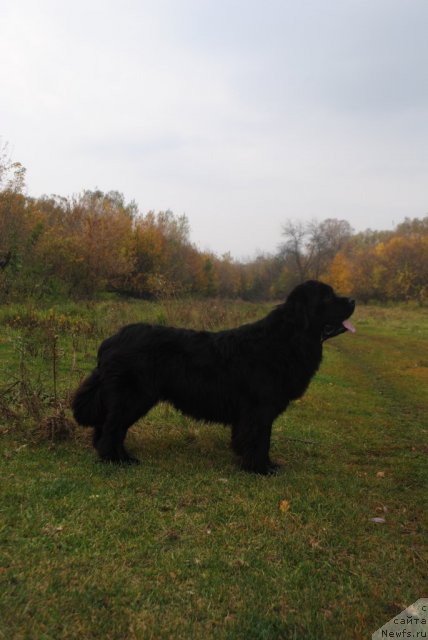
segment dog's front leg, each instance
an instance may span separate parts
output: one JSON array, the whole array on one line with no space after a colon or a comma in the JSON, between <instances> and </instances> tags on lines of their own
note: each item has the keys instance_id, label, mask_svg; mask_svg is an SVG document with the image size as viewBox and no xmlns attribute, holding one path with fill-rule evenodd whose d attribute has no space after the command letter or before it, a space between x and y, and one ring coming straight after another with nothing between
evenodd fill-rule
<instances>
[{"instance_id":1,"label":"dog's front leg","mask_svg":"<svg viewBox=\"0 0 428 640\"><path fill-rule=\"evenodd\" d=\"M232 447L236 454L242 457L241 468L246 471L263 475L275 473L279 466L272 462L269 456L272 421L253 414L250 418L248 413L245 418L244 415L237 424L232 427Z\"/></svg>"}]
</instances>

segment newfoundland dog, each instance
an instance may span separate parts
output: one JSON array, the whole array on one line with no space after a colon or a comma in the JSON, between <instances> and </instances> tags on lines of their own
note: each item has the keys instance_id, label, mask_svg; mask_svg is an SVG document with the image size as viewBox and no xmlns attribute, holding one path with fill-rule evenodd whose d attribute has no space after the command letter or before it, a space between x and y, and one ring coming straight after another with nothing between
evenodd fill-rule
<instances>
[{"instance_id":1,"label":"newfoundland dog","mask_svg":"<svg viewBox=\"0 0 428 640\"><path fill-rule=\"evenodd\" d=\"M156 404L163 401L171 403L175 408L196 419L230 425L232 433L232 449L240 457L243 470L263 474L273 473L278 466L269 457L272 423L287 407L289 403L303 395L321 362L323 342L346 331L356 331L349 320L355 308L354 300L336 295L331 287L318 281L308 281L294 288L286 300L261 320L232 329L217 332L199 331L140 323L128 325L102 343L98 352L98 365L76 392L72 402L74 417L79 424L94 427L93 443L102 460L119 463L139 462L129 455L124 446L127 430Z\"/></svg>"}]
</instances>

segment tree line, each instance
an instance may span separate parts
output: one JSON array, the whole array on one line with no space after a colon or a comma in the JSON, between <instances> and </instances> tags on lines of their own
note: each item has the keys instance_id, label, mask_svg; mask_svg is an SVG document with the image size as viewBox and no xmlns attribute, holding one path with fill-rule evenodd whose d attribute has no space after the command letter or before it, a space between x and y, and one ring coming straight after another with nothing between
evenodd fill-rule
<instances>
[{"instance_id":1,"label":"tree line","mask_svg":"<svg viewBox=\"0 0 428 640\"><path fill-rule=\"evenodd\" d=\"M104 290L146 298L174 295L218 296L251 300L283 298L293 286L307 279L322 279L330 283L339 291L363 301L416 300L422 303L428 302L428 216L421 219L407 219L391 231L367 231L355 233L347 221L335 219L306 222L287 220L282 227L277 253L261 255L246 263L235 260L230 254L219 255L200 250L191 242L189 223L185 215L178 216L169 211L141 213L135 202L127 202L120 192L85 191L73 197L55 196L35 198L25 194L25 170L20 163L11 163L3 146L0 150L0 300L50 296L91 297Z\"/></svg>"}]
</instances>

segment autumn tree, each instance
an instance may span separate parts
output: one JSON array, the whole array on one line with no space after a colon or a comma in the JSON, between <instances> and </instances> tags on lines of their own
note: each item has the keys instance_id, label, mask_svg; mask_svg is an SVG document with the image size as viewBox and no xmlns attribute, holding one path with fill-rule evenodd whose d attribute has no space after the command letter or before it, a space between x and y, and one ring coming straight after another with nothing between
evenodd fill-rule
<instances>
[{"instance_id":1,"label":"autumn tree","mask_svg":"<svg viewBox=\"0 0 428 640\"><path fill-rule=\"evenodd\" d=\"M428 234L418 238L418 235L406 236L398 235L385 244L379 245L379 260L383 267L383 280L381 288L386 298L398 300L417 300L422 303L428 299Z\"/></svg>"},{"instance_id":2,"label":"autumn tree","mask_svg":"<svg viewBox=\"0 0 428 640\"><path fill-rule=\"evenodd\" d=\"M310 278L327 280L338 290L362 300L417 300L421 303L428 303L428 216L422 219L406 219L392 231L369 230L354 234L348 221L331 218L321 221L286 221L282 229L283 241L276 255L264 254L244 263L234 260L230 254L219 256L211 252L202 252L190 241L190 226L186 216L177 216L171 211L140 213L135 202L126 202L123 194L116 191L87 190L70 198L55 195L38 198L29 197L25 191L25 168L10 159L7 146L0 142L0 294L22 299L29 294L33 296L56 295L90 296L105 290L149 298L176 295L240 297L250 300L273 298L282 299L298 283Z\"/></svg>"},{"instance_id":3,"label":"autumn tree","mask_svg":"<svg viewBox=\"0 0 428 640\"><path fill-rule=\"evenodd\" d=\"M8 150L8 145L0 140L0 260L2 265L0 283L0 293L9 290L12 283L21 264L22 257L24 253L31 223L29 219L24 192L25 188L25 168L18 162L12 162Z\"/></svg>"},{"instance_id":4,"label":"autumn tree","mask_svg":"<svg viewBox=\"0 0 428 640\"><path fill-rule=\"evenodd\" d=\"M310 278L319 279L328 269L329 265L336 254L352 234L352 229L348 221L329 218L321 222L314 220L307 222L288 220L284 225L282 234L285 238L285 242L280 247L280 253L288 262L289 267L291 258L295 268L297 281L302 282Z\"/></svg>"},{"instance_id":5,"label":"autumn tree","mask_svg":"<svg viewBox=\"0 0 428 640\"><path fill-rule=\"evenodd\" d=\"M282 234L285 238L285 242L280 247L280 253L284 258L291 257L294 263L297 274L297 278L299 282L303 282L309 278L311 266L312 256L310 250L308 253L309 225L299 221L288 220L283 226L282 230Z\"/></svg>"}]
</instances>

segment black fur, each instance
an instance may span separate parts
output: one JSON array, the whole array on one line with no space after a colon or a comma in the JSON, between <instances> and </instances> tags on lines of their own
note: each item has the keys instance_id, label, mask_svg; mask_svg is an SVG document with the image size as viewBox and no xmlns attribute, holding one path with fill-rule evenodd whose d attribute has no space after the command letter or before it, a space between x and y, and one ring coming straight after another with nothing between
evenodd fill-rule
<instances>
[{"instance_id":1,"label":"black fur","mask_svg":"<svg viewBox=\"0 0 428 640\"><path fill-rule=\"evenodd\" d=\"M94 445L103 460L115 462L136 462L126 451L123 444L128 428L160 401L167 401L184 413L197 419L230 425L232 429L232 448L241 459L242 469L262 474L271 473L276 467L269 457L272 422L287 408L289 402L302 396L322 361L322 341L346 330L341 323L354 312L355 301L335 295L331 287L317 281L308 281L294 289L286 301L261 320L229 330L217 332L197 331L139 323L123 327L119 332L102 343L98 353L98 366L77 390L71 405L77 422L94 428Z\"/></svg>"}]
</instances>

